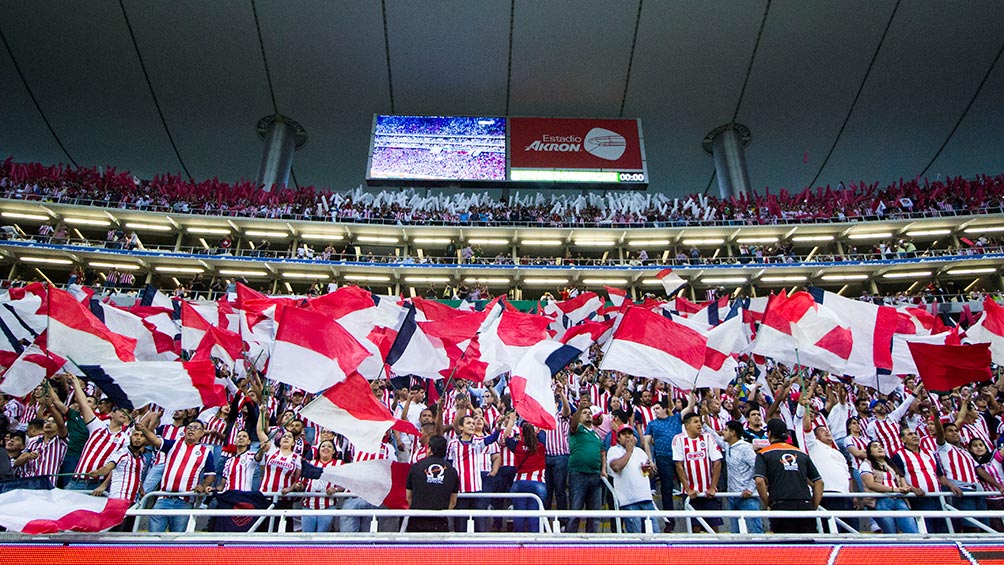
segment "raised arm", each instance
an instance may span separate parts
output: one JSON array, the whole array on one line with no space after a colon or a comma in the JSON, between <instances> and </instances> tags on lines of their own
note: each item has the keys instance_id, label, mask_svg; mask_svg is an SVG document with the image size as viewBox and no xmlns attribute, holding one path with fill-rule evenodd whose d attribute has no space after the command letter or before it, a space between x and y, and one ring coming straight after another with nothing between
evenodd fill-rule
<instances>
[{"instance_id":1,"label":"raised arm","mask_svg":"<svg viewBox=\"0 0 1004 565\"><path fill-rule=\"evenodd\" d=\"M94 420L96 416L93 410L87 402L87 398L76 376L70 374L69 378L74 390L74 396L79 406L80 413L85 423L89 423Z\"/></svg>"}]
</instances>

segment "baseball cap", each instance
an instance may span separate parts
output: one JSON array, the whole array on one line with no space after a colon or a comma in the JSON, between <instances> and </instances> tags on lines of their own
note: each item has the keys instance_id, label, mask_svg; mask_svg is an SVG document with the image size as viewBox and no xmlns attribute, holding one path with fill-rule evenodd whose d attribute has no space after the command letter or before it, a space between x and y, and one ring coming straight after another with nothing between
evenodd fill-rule
<instances>
[{"instance_id":1,"label":"baseball cap","mask_svg":"<svg viewBox=\"0 0 1004 565\"><path fill-rule=\"evenodd\" d=\"M591 415L594 417L598 416L598 415L602 414L602 410L599 406L593 405L592 404L589 408Z\"/></svg>"},{"instance_id":2,"label":"baseball cap","mask_svg":"<svg viewBox=\"0 0 1004 565\"><path fill-rule=\"evenodd\" d=\"M629 425L625 424L618 428L617 434L620 435L620 434L625 432L626 431L634 432L633 428Z\"/></svg>"},{"instance_id":3,"label":"baseball cap","mask_svg":"<svg viewBox=\"0 0 1004 565\"><path fill-rule=\"evenodd\" d=\"M869 410L873 410L877 404L882 403L888 404L888 401L885 399L874 399L876 400L872 400L869 404Z\"/></svg>"},{"instance_id":4,"label":"baseball cap","mask_svg":"<svg viewBox=\"0 0 1004 565\"><path fill-rule=\"evenodd\" d=\"M783 420L776 418L769 420L767 424L768 435L778 438L788 437L788 429Z\"/></svg>"}]
</instances>

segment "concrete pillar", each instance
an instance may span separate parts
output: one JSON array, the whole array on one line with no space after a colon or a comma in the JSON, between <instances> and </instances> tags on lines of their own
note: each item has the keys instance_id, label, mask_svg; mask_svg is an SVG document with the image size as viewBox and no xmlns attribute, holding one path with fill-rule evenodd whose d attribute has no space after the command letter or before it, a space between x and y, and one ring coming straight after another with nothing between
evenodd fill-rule
<instances>
[{"instance_id":1,"label":"concrete pillar","mask_svg":"<svg viewBox=\"0 0 1004 565\"><path fill-rule=\"evenodd\" d=\"M284 188L288 183L293 160L293 154L307 142L307 135L303 127L290 118L276 114L263 117L258 121L257 130L259 137L264 140L264 147L256 179L257 185L270 192L273 186Z\"/></svg>"},{"instance_id":2,"label":"concrete pillar","mask_svg":"<svg viewBox=\"0 0 1004 565\"><path fill-rule=\"evenodd\" d=\"M751 135L748 126L736 123L731 123L717 127L706 135L702 144L705 151L713 156L720 195L724 199L750 194L749 181L749 176L744 152L744 148L750 143Z\"/></svg>"}]
</instances>

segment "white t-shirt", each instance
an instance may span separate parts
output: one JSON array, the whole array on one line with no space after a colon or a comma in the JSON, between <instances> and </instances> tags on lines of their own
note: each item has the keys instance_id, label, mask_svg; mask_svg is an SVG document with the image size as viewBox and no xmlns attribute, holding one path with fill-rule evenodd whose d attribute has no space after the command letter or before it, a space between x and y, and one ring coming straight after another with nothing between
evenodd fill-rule
<instances>
[{"instance_id":1,"label":"white t-shirt","mask_svg":"<svg viewBox=\"0 0 1004 565\"><path fill-rule=\"evenodd\" d=\"M627 452L620 444L611 446L607 454L608 470L614 478L614 489L620 506L652 500L651 488L649 478L643 475L641 468L642 464L648 462L648 456L641 448L635 447L629 460L620 473L614 472L608 463L622 457Z\"/></svg>"}]
</instances>

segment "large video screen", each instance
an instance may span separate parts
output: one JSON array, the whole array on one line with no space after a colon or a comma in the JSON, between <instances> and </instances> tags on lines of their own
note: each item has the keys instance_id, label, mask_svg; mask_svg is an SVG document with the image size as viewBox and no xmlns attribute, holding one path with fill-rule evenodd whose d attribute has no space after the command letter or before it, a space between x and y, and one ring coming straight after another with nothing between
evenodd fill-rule
<instances>
[{"instance_id":1,"label":"large video screen","mask_svg":"<svg viewBox=\"0 0 1004 565\"><path fill-rule=\"evenodd\" d=\"M506 119L499 117L394 116L378 115L375 119L368 178L377 179L468 181L506 181Z\"/></svg>"},{"instance_id":2,"label":"large video screen","mask_svg":"<svg viewBox=\"0 0 1004 565\"><path fill-rule=\"evenodd\" d=\"M375 115L367 173L367 184L371 186L539 187L552 188L593 186L603 188L644 189L649 183L640 121L635 119L415 116Z\"/></svg>"}]
</instances>

